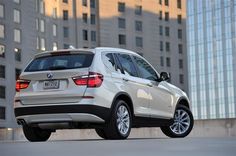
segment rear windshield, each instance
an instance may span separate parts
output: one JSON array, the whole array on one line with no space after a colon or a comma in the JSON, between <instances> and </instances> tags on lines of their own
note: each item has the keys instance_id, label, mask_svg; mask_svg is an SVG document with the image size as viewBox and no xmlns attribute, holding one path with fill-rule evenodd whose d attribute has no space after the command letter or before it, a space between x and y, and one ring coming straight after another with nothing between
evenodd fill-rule
<instances>
[{"instance_id":1,"label":"rear windshield","mask_svg":"<svg viewBox=\"0 0 236 156\"><path fill-rule=\"evenodd\" d=\"M85 68L90 66L92 62L94 54L74 54L72 55L60 55L43 57L37 58L30 63L25 70L25 72L43 71L48 70L62 70L80 68Z\"/></svg>"}]
</instances>

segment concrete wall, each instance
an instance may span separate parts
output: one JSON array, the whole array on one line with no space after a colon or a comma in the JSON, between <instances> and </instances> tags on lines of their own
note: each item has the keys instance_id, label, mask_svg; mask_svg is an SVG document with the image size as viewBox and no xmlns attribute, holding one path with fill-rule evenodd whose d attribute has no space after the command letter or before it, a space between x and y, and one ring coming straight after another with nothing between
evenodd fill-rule
<instances>
[{"instance_id":1,"label":"concrete wall","mask_svg":"<svg viewBox=\"0 0 236 156\"><path fill-rule=\"evenodd\" d=\"M195 124L193 130L190 134L189 137L229 137L236 136L236 119L222 119L218 120L199 120L195 121ZM58 130L57 132L52 134L50 140L72 140L91 139L100 139L94 130ZM166 137L161 131L159 128L134 128L133 130L132 128L129 138L164 138ZM16 128L18 129L14 129L14 134L12 129L0 129L0 140L26 140L22 132L21 128Z\"/></svg>"}]
</instances>

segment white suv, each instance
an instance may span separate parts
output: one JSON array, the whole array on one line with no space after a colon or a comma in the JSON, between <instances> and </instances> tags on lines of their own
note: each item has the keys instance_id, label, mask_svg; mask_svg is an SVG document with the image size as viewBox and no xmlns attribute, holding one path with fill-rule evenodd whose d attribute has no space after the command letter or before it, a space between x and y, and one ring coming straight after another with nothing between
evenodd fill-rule
<instances>
[{"instance_id":1,"label":"white suv","mask_svg":"<svg viewBox=\"0 0 236 156\"><path fill-rule=\"evenodd\" d=\"M47 141L51 134L58 129L94 128L99 136L105 139L124 139L128 137L130 133L131 127L160 127L164 134L170 137L184 137L188 135L192 129L194 120L190 110L191 106L186 93L166 81L169 77L166 72L158 73L145 59L134 52L127 50L115 48L97 48L93 49L70 49L55 51L44 52L36 55L21 74L16 83L16 93L14 107L15 116L18 124L23 126L23 131L26 138L30 141Z\"/></svg>"}]
</instances>

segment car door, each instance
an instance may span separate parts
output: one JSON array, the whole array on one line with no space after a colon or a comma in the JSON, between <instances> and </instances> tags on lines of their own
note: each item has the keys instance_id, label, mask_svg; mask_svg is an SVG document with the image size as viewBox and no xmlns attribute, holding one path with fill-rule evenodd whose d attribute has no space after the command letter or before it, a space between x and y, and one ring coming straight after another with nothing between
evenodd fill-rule
<instances>
[{"instance_id":1,"label":"car door","mask_svg":"<svg viewBox=\"0 0 236 156\"><path fill-rule=\"evenodd\" d=\"M117 59L118 65L119 63L122 68L123 72L123 74L121 74L121 78L123 81L124 87L124 91L128 93L131 97L133 103L134 111L135 116L148 117L149 117L149 107L150 93L149 93L147 85L146 86L148 80L144 80L140 78L136 69L133 61L130 55L123 53L118 53L120 54L115 54L115 56Z\"/></svg>"},{"instance_id":2,"label":"car door","mask_svg":"<svg viewBox=\"0 0 236 156\"><path fill-rule=\"evenodd\" d=\"M156 118L168 118L172 117L172 100L173 96L169 90L162 84L166 82L159 82L159 77L157 73L149 63L140 57L136 56L133 56L134 60L138 70L140 73L143 79L143 80L148 81L148 84L147 84L150 94L150 109L149 107L150 116Z\"/></svg>"}]
</instances>

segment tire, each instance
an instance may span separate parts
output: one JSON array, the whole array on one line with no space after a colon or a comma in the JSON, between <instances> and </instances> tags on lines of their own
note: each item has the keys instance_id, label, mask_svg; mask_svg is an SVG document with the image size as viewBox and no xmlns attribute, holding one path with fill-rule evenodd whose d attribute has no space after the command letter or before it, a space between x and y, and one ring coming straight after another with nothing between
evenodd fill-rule
<instances>
[{"instance_id":1,"label":"tire","mask_svg":"<svg viewBox=\"0 0 236 156\"><path fill-rule=\"evenodd\" d=\"M99 137L104 138L102 139L107 139L107 137L106 137L104 129L100 128L96 128L95 130Z\"/></svg>"},{"instance_id":2,"label":"tire","mask_svg":"<svg viewBox=\"0 0 236 156\"><path fill-rule=\"evenodd\" d=\"M108 139L126 139L129 135L131 130L132 122L132 117L130 109L126 102L122 100L117 100L115 103L115 105L112 111L111 118L107 125L104 129L105 135L107 138Z\"/></svg>"},{"instance_id":3,"label":"tire","mask_svg":"<svg viewBox=\"0 0 236 156\"><path fill-rule=\"evenodd\" d=\"M173 138L182 138L187 136L191 131L193 127L194 123L194 121L192 113L186 106L181 105L176 108L174 118L174 122L171 126L161 127L162 132L167 136ZM180 116L179 118L177 117ZM187 114L184 114L185 113Z\"/></svg>"},{"instance_id":4,"label":"tire","mask_svg":"<svg viewBox=\"0 0 236 156\"><path fill-rule=\"evenodd\" d=\"M27 139L28 140L31 142L36 142L47 141L49 138L51 134L51 131L47 130L43 130L37 127L31 127L27 125L26 125L24 126L23 127L23 132L25 136Z\"/></svg>"}]
</instances>

